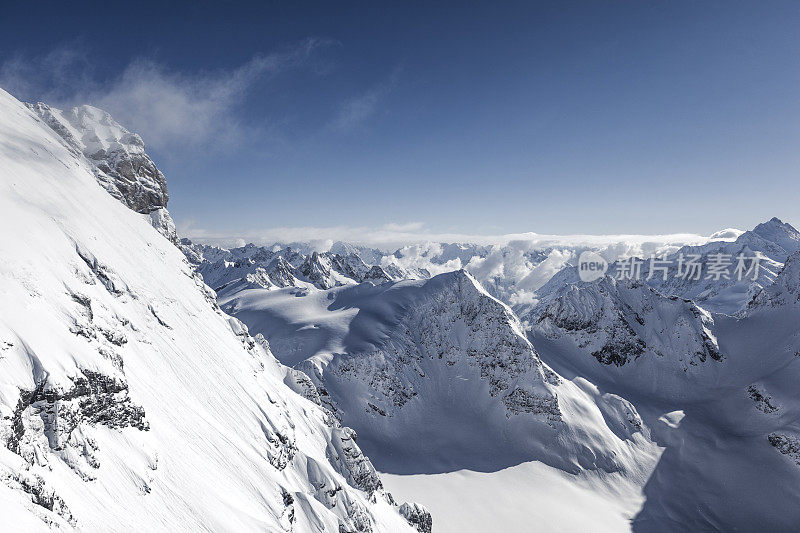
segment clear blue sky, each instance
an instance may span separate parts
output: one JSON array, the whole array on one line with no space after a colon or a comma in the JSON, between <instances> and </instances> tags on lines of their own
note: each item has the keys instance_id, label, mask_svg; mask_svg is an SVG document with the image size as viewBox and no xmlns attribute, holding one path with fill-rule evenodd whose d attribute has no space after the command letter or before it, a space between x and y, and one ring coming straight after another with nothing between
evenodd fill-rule
<instances>
[{"instance_id":1,"label":"clear blue sky","mask_svg":"<svg viewBox=\"0 0 800 533\"><path fill-rule=\"evenodd\" d=\"M532 231L543 233L608 233L711 232L728 226L748 227L773 216L800 224L800 2L672 1L625 2L270 2L114 3L77 6L67 2L7 3L0 21L0 83L22 100L44 99L61 104L87 102L106 107L124 124L141 132L151 154L168 177L173 215L181 227L223 235L248 235L262 228L343 226L376 228L389 224L423 223L425 231L492 234ZM146 104L148 97L161 103L153 110Z\"/></svg>"}]
</instances>

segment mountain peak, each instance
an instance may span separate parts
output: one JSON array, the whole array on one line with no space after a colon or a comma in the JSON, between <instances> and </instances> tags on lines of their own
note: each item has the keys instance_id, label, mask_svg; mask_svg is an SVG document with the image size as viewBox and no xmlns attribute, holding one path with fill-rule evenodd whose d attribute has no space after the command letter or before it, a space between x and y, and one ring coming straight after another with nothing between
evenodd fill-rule
<instances>
[{"instance_id":1,"label":"mountain peak","mask_svg":"<svg viewBox=\"0 0 800 533\"><path fill-rule=\"evenodd\" d=\"M769 221L759 224L749 233L754 234L783 248L788 255L800 250L800 232L790 224L784 222L777 217L773 217Z\"/></svg>"},{"instance_id":2,"label":"mountain peak","mask_svg":"<svg viewBox=\"0 0 800 533\"><path fill-rule=\"evenodd\" d=\"M81 152L94 167L94 173L99 183L114 197L136 212L146 214L167 207L168 198L166 178L145 151L144 142L138 134L130 132L113 119L109 113L93 106L83 105L63 111L40 102L25 105L59 136L68 149L77 154Z\"/></svg>"},{"instance_id":3,"label":"mountain peak","mask_svg":"<svg viewBox=\"0 0 800 533\"><path fill-rule=\"evenodd\" d=\"M751 231L758 234L763 234L776 231L780 231L792 234L798 234L798 231L794 227L787 223L776 217L774 217L767 221L759 224Z\"/></svg>"}]
</instances>

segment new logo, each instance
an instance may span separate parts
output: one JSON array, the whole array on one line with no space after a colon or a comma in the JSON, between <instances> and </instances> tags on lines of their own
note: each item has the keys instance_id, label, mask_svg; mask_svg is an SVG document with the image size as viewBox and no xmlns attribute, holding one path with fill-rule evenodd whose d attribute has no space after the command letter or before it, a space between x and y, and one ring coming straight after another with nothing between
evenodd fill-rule
<instances>
[{"instance_id":1,"label":"new logo","mask_svg":"<svg viewBox=\"0 0 800 533\"><path fill-rule=\"evenodd\" d=\"M608 264L606 260L596 252L590 251L585 251L580 254L578 261L578 271L580 279L585 282L590 282L600 278L605 274L608 268Z\"/></svg>"}]
</instances>

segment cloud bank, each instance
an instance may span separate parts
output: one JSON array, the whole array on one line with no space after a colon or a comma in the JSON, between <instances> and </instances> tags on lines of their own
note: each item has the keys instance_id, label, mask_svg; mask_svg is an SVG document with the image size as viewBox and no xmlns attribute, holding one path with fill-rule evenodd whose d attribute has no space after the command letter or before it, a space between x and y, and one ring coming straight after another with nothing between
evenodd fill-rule
<instances>
[{"instance_id":1,"label":"cloud bank","mask_svg":"<svg viewBox=\"0 0 800 533\"><path fill-rule=\"evenodd\" d=\"M248 231L236 235L206 230L197 226L192 220L179 224L179 234L195 241L227 247L240 246L247 242L262 245L297 242L310 243L320 250L327 250L335 241L340 241L392 251L405 246L426 243L467 243L485 246L513 244L522 249L530 250L561 246L573 248L582 247L599 248L614 247L613 255L625 255L628 247L632 250L655 250L664 247L673 247L689 244L696 245L708 242L710 237L694 234L637 235L550 235L531 232L495 235L437 232L427 230L422 222L399 223L394 222L378 227L357 226L299 227L279 227Z\"/></svg>"}]
</instances>

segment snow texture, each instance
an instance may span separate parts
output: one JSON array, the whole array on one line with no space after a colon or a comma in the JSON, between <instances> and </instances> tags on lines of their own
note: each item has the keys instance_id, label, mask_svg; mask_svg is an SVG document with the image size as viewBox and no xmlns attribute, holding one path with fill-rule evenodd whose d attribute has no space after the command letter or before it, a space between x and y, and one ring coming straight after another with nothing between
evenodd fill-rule
<instances>
[{"instance_id":1,"label":"snow texture","mask_svg":"<svg viewBox=\"0 0 800 533\"><path fill-rule=\"evenodd\" d=\"M98 109L83 107L64 113L38 105L31 110L0 90L0 209L6 229L0 245L0 504L3 530L30 531L56 528L89 531L414 531L423 513L411 525L384 490L371 462L360 451L353 431L338 424L325 410L284 385L296 372L277 363L263 338L250 336L246 327L217 308L213 293L194 272L177 247L151 227L149 217L167 204L163 176L149 164L139 137L128 133Z\"/></svg>"}]
</instances>

